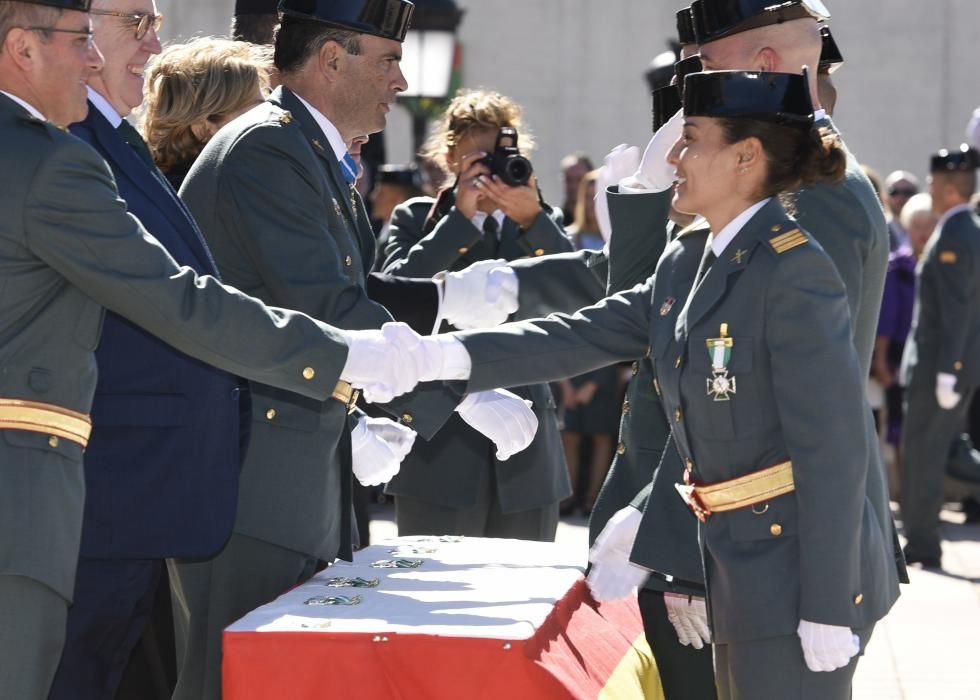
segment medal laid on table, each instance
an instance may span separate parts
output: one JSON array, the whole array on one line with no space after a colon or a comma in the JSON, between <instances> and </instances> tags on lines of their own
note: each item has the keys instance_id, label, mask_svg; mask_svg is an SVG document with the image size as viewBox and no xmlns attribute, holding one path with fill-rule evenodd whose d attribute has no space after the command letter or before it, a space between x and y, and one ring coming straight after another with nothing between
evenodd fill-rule
<instances>
[{"instance_id":1,"label":"medal laid on table","mask_svg":"<svg viewBox=\"0 0 980 700\"><path fill-rule=\"evenodd\" d=\"M714 401L730 401L730 395L736 394L736 378L729 375L728 367L734 343L733 338L728 336L728 323L722 323L720 329L720 338L710 338L706 340L707 349L712 362L712 377L707 378L707 394L713 397Z\"/></svg>"}]
</instances>

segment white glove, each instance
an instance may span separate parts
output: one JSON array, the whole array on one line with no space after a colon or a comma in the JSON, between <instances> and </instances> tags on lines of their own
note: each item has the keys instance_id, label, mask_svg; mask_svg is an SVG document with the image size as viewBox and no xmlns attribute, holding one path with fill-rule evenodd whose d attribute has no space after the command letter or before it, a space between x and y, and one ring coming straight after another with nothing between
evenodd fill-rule
<instances>
[{"instance_id":1,"label":"white glove","mask_svg":"<svg viewBox=\"0 0 980 700\"><path fill-rule=\"evenodd\" d=\"M830 672L846 666L854 656L860 652L860 639L848 627L829 625L800 620L798 631L807 667L814 672Z\"/></svg>"},{"instance_id":2,"label":"white glove","mask_svg":"<svg viewBox=\"0 0 980 700\"><path fill-rule=\"evenodd\" d=\"M496 458L503 461L527 448L532 442L538 427L538 420L531 408L531 403L508 391L497 389L468 395L456 409L466 423L492 441L496 447Z\"/></svg>"},{"instance_id":3,"label":"white glove","mask_svg":"<svg viewBox=\"0 0 980 700\"><path fill-rule=\"evenodd\" d=\"M507 260L486 260L475 263L462 271L446 273L443 279L444 292L440 314L459 329L486 328L501 324L518 309L518 279L513 270L507 266Z\"/></svg>"},{"instance_id":4,"label":"white glove","mask_svg":"<svg viewBox=\"0 0 980 700\"><path fill-rule=\"evenodd\" d=\"M352 449L352 466L354 475L363 486L371 486L386 483L398 473L402 461L412 448L416 435L413 430L386 418L362 417L351 433Z\"/></svg>"},{"instance_id":5,"label":"white glove","mask_svg":"<svg viewBox=\"0 0 980 700\"><path fill-rule=\"evenodd\" d=\"M352 331L344 331L345 339L349 347L348 358L339 378L363 390L363 397L370 403L388 403L394 398L413 389L419 381L420 368L418 361L421 338L405 323L385 323L381 330L376 329Z\"/></svg>"},{"instance_id":6,"label":"white glove","mask_svg":"<svg viewBox=\"0 0 980 700\"><path fill-rule=\"evenodd\" d=\"M639 167L632 177L622 181L623 185L630 188L643 189L659 192L669 189L673 184L676 178L676 168L666 161L671 150L683 132L684 111L680 110L654 134L645 151Z\"/></svg>"},{"instance_id":7,"label":"white glove","mask_svg":"<svg viewBox=\"0 0 980 700\"><path fill-rule=\"evenodd\" d=\"M634 174L639 166L639 149L634 146L619 144L604 158L604 164L599 170L596 181L595 214L598 226L604 241L608 243L610 239L612 231L607 198L607 191L609 187L620 184L618 182Z\"/></svg>"},{"instance_id":8,"label":"white glove","mask_svg":"<svg viewBox=\"0 0 980 700\"><path fill-rule=\"evenodd\" d=\"M680 643L685 646L690 645L695 649L702 649L705 643L710 643L710 633L708 625L705 598L666 592L664 598L668 618L677 633Z\"/></svg>"},{"instance_id":9,"label":"white glove","mask_svg":"<svg viewBox=\"0 0 980 700\"><path fill-rule=\"evenodd\" d=\"M629 561L629 557L643 514L633 506L627 506L613 515L596 539L590 551L589 557L592 567L587 580L594 599L601 602L620 599L635 593L637 589L649 576L650 571Z\"/></svg>"},{"instance_id":10,"label":"white glove","mask_svg":"<svg viewBox=\"0 0 980 700\"><path fill-rule=\"evenodd\" d=\"M936 393L937 401L942 409L949 410L954 409L958 404L962 396L955 391L955 387L957 379L955 375L944 373L937 373Z\"/></svg>"}]
</instances>

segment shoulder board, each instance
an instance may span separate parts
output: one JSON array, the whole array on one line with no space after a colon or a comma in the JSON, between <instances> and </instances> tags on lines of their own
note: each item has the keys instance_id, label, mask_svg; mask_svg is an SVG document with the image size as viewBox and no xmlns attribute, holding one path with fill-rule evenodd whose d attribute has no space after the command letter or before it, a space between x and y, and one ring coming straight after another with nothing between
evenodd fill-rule
<instances>
[{"instance_id":1,"label":"shoulder board","mask_svg":"<svg viewBox=\"0 0 980 700\"><path fill-rule=\"evenodd\" d=\"M809 242L809 237L796 226L784 232L784 226L774 226L773 231L779 234L769 239L768 243L778 255L785 253L792 249Z\"/></svg>"},{"instance_id":2,"label":"shoulder board","mask_svg":"<svg viewBox=\"0 0 980 700\"><path fill-rule=\"evenodd\" d=\"M949 250L945 250L940 252L939 253L939 262L946 264L955 264L957 261L957 252Z\"/></svg>"}]
</instances>

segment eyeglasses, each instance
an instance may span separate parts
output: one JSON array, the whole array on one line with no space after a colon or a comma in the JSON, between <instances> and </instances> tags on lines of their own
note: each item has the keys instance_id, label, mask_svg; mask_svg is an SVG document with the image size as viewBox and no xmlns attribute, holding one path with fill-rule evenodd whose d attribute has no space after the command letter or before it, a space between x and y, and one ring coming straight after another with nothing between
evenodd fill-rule
<instances>
[{"instance_id":1,"label":"eyeglasses","mask_svg":"<svg viewBox=\"0 0 980 700\"><path fill-rule=\"evenodd\" d=\"M164 19L163 15L141 12L128 13L103 10L91 9L88 14L97 15L118 17L126 20L125 24L134 28L136 41L142 40L149 31L151 27L157 33L160 29Z\"/></svg>"},{"instance_id":2,"label":"eyeglasses","mask_svg":"<svg viewBox=\"0 0 980 700\"><path fill-rule=\"evenodd\" d=\"M86 37L86 48L91 49L94 45L94 34L91 29L83 30L77 30L71 29L35 26L20 28L26 31L31 31L43 33L58 33L73 34Z\"/></svg>"}]
</instances>

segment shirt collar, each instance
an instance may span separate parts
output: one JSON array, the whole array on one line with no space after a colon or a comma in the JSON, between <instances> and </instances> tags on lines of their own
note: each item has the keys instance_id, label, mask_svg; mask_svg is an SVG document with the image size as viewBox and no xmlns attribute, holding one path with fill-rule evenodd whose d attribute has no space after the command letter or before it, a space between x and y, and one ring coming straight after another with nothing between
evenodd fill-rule
<instances>
[{"instance_id":1,"label":"shirt collar","mask_svg":"<svg viewBox=\"0 0 980 700\"><path fill-rule=\"evenodd\" d=\"M470 220L478 230L483 231L483 225L488 215L484 212L478 210L475 215ZM499 228L502 229L505 217L504 211L497 209L492 214L497 223Z\"/></svg>"},{"instance_id":2,"label":"shirt collar","mask_svg":"<svg viewBox=\"0 0 980 700\"><path fill-rule=\"evenodd\" d=\"M960 213L970 211L972 208L971 204L966 203L955 206L946 211L940 219L937 224L936 230L941 230L944 225L954 216Z\"/></svg>"},{"instance_id":3,"label":"shirt collar","mask_svg":"<svg viewBox=\"0 0 980 700\"><path fill-rule=\"evenodd\" d=\"M29 103L18 97L10 93L4 91L0 91L1 93L9 98L29 112L34 117L43 121L47 121L43 114Z\"/></svg>"},{"instance_id":4,"label":"shirt collar","mask_svg":"<svg viewBox=\"0 0 980 700\"><path fill-rule=\"evenodd\" d=\"M751 206L736 217L717 234L712 234L710 239L712 250L715 256L720 258L724 251L734 238L756 213L764 207L772 198L767 198Z\"/></svg>"},{"instance_id":5,"label":"shirt collar","mask_svg":"<svg viewBox=\"0 0 980 700\"><path fill-rule=\"evenodd\" d=\"M123 119L108 100L94 90L93 90L91 84L88 88L88 99L95 107L104 118L111 124L113 129L118 129L123 122Z\"/></svg>"},{"instance_id":6,"label":"shirt collar","mask_svg":"<svg viewBox=\"0 0 980 700\"><path fill-rule=\"evenodd\" d=\"M294 92L294 94L297 98L306 108L314 119L329 143L338 163L340 163L348 152L347 147L338 129L318 110L298 94Z\"/></svg>"}]
</instances>

